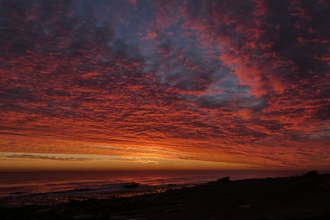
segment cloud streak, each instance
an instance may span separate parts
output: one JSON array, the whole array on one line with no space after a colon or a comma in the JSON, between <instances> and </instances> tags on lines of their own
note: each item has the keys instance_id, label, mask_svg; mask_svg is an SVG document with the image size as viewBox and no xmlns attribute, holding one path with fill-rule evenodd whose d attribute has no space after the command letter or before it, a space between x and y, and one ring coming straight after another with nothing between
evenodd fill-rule
<instances>
[{"instance_id":1,"label":"cloud streak","mask_svg":"<svg viewBox=\"0 0 330 220\"><path fill-rule=\"evenodd\" d=\"M79 157L72 157L74 156L68 157L60 155L56 156L52 155L36 154L10 154L6 153L8 154L1 154L0 157L2 157L8 159L24 159L43 160L51 160L70 161L92 161L95 160L91 158Z\"/></svg>"},{"instance_id":2,"label":"cloud streak","mask_svg":"<svg viewBox=\"0 0 330 220\"><path fill-rule=\"evenodd\" d=\"M159 161L153 160L149 158L130 157L110 156L89 155L65 154L59 154L31 153L27 154L17 153L1 153L0 156L1 157L5 159L22 159L43 160L68 161L94 162L97 161L108 161L125 162L136 163L149 164L147 163L159 164Z\"/></svg>"},{"instance_id":3,"label":"cloud streak","mask_svg":"<svg viewBox=\"0 0 330 220\"><path fill-rule=\"evenodd\" d=\"M314 167L329 168L330 120L330 60L329 21L330 5L324 1L253 1L238 1L234 4L230 1L130 1L37 1L33 3L18 1L0 1L1 76L0 81L0 138L0 152L53 153L75 153L128 156L144 155L169 158L191 157L197 160L250 164L270 168L305 168ZM109 149L96 147L113 145ZM54 142L53 147L46 147ZM84 142L88 147L81 147Z\"/></svg>"}]
</instances>

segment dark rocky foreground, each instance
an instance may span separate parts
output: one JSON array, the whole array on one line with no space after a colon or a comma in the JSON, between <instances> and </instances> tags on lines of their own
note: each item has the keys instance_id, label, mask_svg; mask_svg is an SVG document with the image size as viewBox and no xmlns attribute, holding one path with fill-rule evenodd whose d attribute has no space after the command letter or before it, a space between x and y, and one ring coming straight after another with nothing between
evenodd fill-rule
<instances>
[{"instance_id":1,"label":"dark rocky foreground","mask_svg":"<svg viewBox=\"0 0 330 220\"><path fill-rule=\"evenodd\" d=\"M173 190L162 193L145 195L125 198L116 198L104 200L96 199L91 199L84 201L72 201L51 206L39 206L33 205L20 207L6 208L4 207L0 208L0 219L31 219L35 220L68 219L133 219L138 220L153 219L157 220L168 219L204 219L208 220L237 219L270 220L274 219L301 220L330 220L330 174L318 174L314 171L299 177L273 178L263 179L252 179L236 181L230 181L229 178L224 178L217 181L194 187L185 188L178 190Z\"/></svg>"}]
</instances>

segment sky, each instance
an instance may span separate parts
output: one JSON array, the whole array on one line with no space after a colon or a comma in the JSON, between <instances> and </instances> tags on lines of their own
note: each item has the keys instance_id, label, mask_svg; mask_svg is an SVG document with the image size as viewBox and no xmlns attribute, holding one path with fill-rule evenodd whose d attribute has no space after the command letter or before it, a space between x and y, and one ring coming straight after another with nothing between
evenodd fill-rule
<instances>
[{"instance_id":1,"label":"sky","mask_svg":"<svg viewBox=\"0 0 330 220\"><path fill-rule=\"evenodd\" d=\"M158 0L100 0L96 1L80 0L0 0L0 170L73 169L194 169L330 170L330 2L326 0L204 0Z\"/></svg>"}]
</instances>

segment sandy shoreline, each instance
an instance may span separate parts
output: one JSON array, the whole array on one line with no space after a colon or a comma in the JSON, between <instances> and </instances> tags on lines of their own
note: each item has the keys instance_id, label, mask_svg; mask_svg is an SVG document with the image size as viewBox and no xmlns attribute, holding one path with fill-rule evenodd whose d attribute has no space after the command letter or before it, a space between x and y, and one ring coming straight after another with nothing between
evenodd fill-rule
<instances>
[{"instance_id":1,"label":"sandy shoreline","mask_svg":"<svg viewBox=\"0 0 330 220\"><path fill-rule=\"evenodd\" d=\"M123 198L101 199L92 198L85 201L72 200L67 203L62 203L50 206L46 206L34 205L10 208L0 207L1 219L32 219L36 220L47 219L131 219L139 220L148 219L210 219L257 219L261 220L284 219L330 219L330 175L326 174L309 173L311 174L299 177L255 179L232 181L225 179L208 183L193 187L188 187L181 189L171 190L166 192Z\"/></svg>"}]
</instances>

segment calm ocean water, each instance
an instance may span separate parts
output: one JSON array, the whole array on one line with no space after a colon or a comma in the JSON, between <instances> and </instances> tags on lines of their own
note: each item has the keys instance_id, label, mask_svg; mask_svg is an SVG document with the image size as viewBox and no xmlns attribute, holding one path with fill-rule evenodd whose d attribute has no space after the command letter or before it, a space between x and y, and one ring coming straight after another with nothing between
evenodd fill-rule
<instances>
[{"instance_id":1,"label":"calm ocean water","mask_svg":"<svg viewBox=\"0 0 330 220\"><path fill-rule=\"evenodd\" d=\"M125 184L136 182L140 184L142 190L154 187L165 187L169 185L181 185L205 183L216 180L223 177L230 176L230 180L236 180L252 178L282 177L302 174L305 172L283 171L130 171L113 171L107 172L103 171L101 172L8 172L0 173L0 198L11 196L16 196L47 193L88 192L100 192L104 191L111 192L115 192L123 190Z\"/></svg>"}]
</instances>

